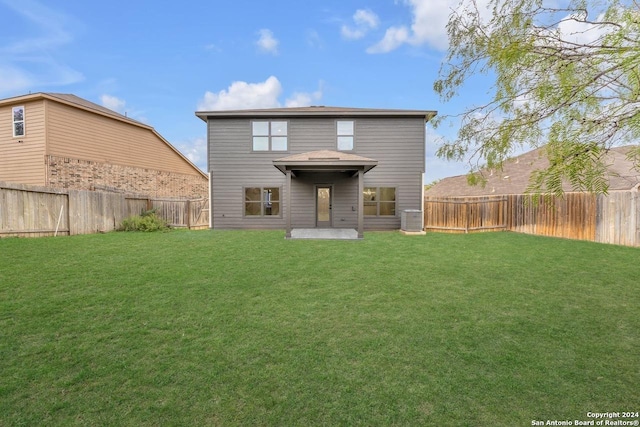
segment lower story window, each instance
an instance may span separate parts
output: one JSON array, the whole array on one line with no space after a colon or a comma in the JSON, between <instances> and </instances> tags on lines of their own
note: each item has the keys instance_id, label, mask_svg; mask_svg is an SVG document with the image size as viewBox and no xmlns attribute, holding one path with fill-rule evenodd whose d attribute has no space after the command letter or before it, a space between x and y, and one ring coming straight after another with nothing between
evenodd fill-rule
<instances>
[{"instance_id":1,"label":"lower story window","mask_svg":"<svg viewBox=\"0 0 640 427\"><path fill-rule=\"evenodd\" d=\"M392 187L365 187L363 192L364 204L364 215L371 216L396 216L396 188Z\"/></svg>"},{"instance_id":2,"label":"lower story window","mask_svg":"<svg viewBox=\"0 0 640 427\"><path fill-rule=\"evenodd\" d=\"M280 216L280 188L276 187L246 187L244 190L244 216Z\"/></svg>"}]
</instances>

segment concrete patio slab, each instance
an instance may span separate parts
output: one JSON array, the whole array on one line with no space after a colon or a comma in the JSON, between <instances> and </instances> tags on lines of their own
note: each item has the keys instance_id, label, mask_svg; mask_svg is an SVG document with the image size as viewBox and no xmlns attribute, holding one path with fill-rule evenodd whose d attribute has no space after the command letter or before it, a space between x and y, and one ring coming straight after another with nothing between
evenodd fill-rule
<instances>
[{"instance_id":1,"label":"concrete patio slab","mask_svg":"<svg viewBox=\"0 0 640 427\"><path fill-rule=\"evenodd\" d=\"M358 234L356 229L321 228L313 228L309 229L292 229L290 239L324 239L347 240L358 240Z\"/></svg>"}]
</instances>

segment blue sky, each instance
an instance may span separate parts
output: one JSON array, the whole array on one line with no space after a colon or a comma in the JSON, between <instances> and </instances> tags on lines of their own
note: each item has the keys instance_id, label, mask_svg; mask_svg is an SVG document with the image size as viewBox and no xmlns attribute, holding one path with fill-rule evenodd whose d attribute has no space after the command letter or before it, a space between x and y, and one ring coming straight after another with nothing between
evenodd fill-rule
<instances>
[{"instance_id":1,"label":"blue sky","mask_svg":"<svg viewBox=\"0 0 640 427\"><path fill-rule=\"evenodd\" d=\"M71 93L149 124L200 167L205 170L206 125L193 114L198 110L321 105L354 107L438 110L442 114L459 112L464 105L462 97L444 106L432 90L447 44L445 25L454 0L332 0L314 1L273 0L197 1L182 2L55 0L0 0L0 99L36 91ZM427 141L427 170L425 182L466 172L465 164L444 161L435 157L437 135L429 125ZM477 85L465 89L465 100L482 99L487 86Z\"/></svg>"}]
</instances>

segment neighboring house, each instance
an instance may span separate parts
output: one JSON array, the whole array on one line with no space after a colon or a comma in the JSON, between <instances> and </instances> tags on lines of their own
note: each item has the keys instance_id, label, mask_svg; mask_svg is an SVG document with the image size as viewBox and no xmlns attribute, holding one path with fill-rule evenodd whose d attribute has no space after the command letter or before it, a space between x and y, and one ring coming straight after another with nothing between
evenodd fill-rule
<instances>
[{"instance_id":1,"label":"neighboring house","mask_svg":"<svg viewBox=\"0 0 640 427\"><path fill-rule=\"evenodd\" d=\"M71 94L37 93L0 100L0 181L68 189L117 191L155 197L197 198L208 196L208 177L168 142L152 127Z\"/></svg>"},{"instance_id":2,"label":"neighboring house","mask_svg":"<svg viewBox=\"0 0 640 427\"><path fill-rule=\"evenodd\" d=\"M208 161L211 184L212 217L211 226L218 229L245 228L285 229L288 238L293 228L355 228L361 238L364 230L400 229L402 210L422 210L422 193L425 162L425 125L437 112L431 111L313 107L229 111L213 111L196 113L208 126Z\"/></svg>"},{"instance_id":3,"label":"neighboring house","mask_svg":"<svg viewBox=\"0 0 640 427\"><path fill-rule=\"evenodd\" d=\"M466 174L442 179L425 191L425 196L430 197L486 196L495 195L524 194L529 184L529 180L533 171L548 167L548 160L544 154L544 147L536 149L513 158L504 163L502 170L483 170L482 174L486 180L486 185L469 185ZM640 184L640 172L634 168L633 162L627 159L627 154L632 146L612 148L606 155L605 162L609 165L606 177L609 183L609 191L628 190L635 188ZM570 192L573 188L568 184L564 184L564 191Z\"/></svg>"}]
</instances>

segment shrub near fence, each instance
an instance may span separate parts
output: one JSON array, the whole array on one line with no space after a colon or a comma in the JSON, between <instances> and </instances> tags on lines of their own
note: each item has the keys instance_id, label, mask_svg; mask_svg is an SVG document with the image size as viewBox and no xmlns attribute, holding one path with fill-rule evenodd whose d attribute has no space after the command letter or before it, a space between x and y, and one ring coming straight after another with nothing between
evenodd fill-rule
<instances>
[{"instance_id":1,"label":"shrub near fence","mask_svg":"<svg viewBox=\"0 0 640 427\"><path fill-rule=\"evenodd\" d=\"M183 200L169 199L150 199L131 196L127 196L125 199L127 211L131 215L138 215L145 211L154 210L159 217L165 219L170 226L175 227L186 227L192 229L208 228L208 199Z\"/></svg>"},{"instance_id":2,"label":"shrub near fence","mask_svg":"<svg viewBox=\"0 0 640 427\"><path fill-rule=\"evenodd\" d=\"M595 195L587 193L566 193L563 198L540 198L535 201L532 195L516 195L475 197L425 198L424 213L425 231L468 232L506 230L532 234L593 241L631 246L640 246L640 199L638 191L626 191L612 192L607 195Z\"/></svg>"},{"instance_id":3,"label":"shrub near fence","mask_svg":"<svg viewBox=\"0 0 640 427\"><path fill-rule=\"evenodd\" d=\"M0 183L0 237L34 237L85 234L113 231L129 216L138 215L146 210L156 209L157 213L171 225L175 227L187 227L193 229L208 228L208 199L193 200L153 199L129 196L120 193L100 192L96 191L58 190L35 186L16 184Z\"/></svg>"}]
</instances>

